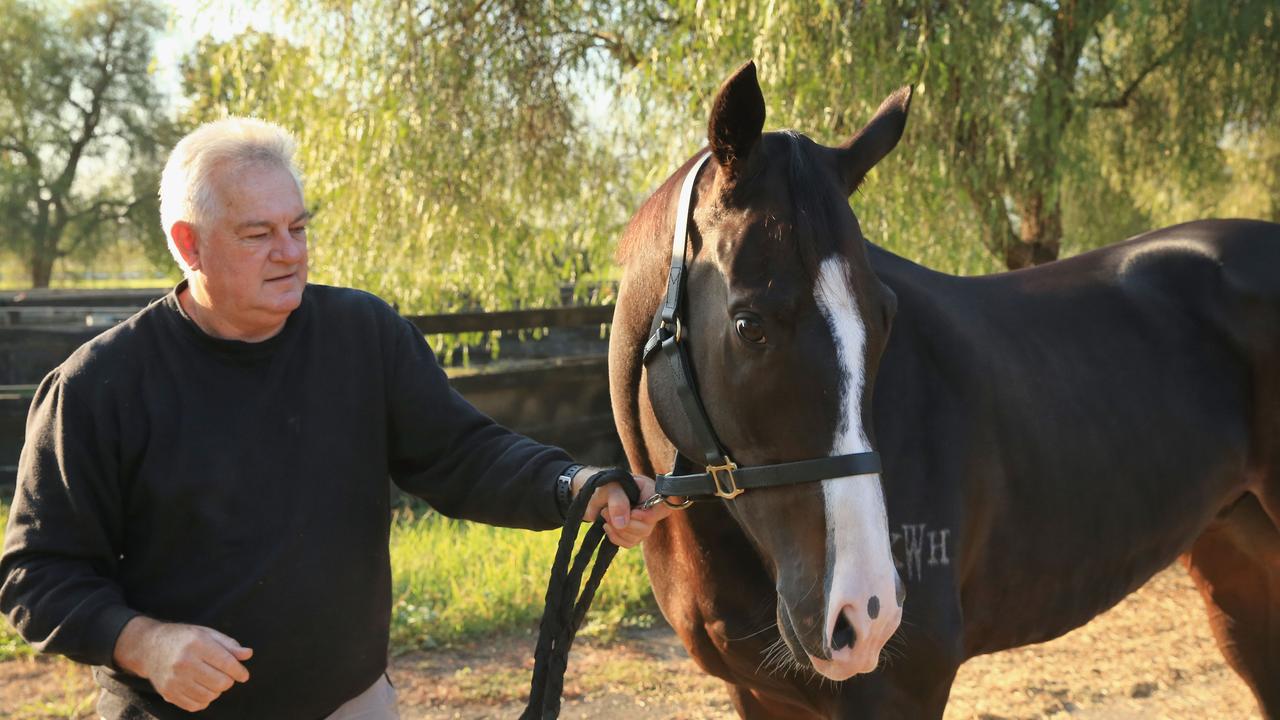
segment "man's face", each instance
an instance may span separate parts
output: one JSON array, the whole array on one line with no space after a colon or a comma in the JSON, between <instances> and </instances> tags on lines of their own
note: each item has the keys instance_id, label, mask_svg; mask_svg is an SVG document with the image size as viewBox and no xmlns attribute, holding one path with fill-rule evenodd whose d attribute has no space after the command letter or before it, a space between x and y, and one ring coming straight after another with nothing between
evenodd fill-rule
<instances>
[{"instance_id":1,"label":"man's face","mask_svg":"<svg viewBox=\"0 0 1280 720\"><path fill-rule=\"evenodd\" d=\"M299 305L307 279L307 222L309 217L297 184L287 169L266 163L251 165L237 173L224 169L215 170L212 178L216 208L211 219L199 232L198 270L209 306L219 318L238 326L248 327L282 322Z\"/></svg>"}]
</instances>

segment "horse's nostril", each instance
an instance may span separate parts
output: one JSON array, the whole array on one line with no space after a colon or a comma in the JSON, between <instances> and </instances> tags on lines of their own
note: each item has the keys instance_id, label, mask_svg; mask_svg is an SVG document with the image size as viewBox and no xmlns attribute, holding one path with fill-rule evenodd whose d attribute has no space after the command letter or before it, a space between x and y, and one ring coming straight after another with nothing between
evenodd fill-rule
<instances>
[{"instance_id":1,"label":"horse's nostril","mask_svg":"<svg viewBox=\"0 0 1280 720\"><path fill-rule=\"evenodd\" d=\"M856 641L856 634L854 629L842 611L838 616L832 636L832 644L833 650L838 651L848 647L852 647Z\"/></svg>"}]
</instances>

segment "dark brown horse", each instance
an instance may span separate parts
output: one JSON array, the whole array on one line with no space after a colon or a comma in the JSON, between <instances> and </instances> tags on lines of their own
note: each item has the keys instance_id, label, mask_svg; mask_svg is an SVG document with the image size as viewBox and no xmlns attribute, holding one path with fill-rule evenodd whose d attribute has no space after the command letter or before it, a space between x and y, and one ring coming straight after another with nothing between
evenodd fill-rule
<instances>
[{"instance_id":1,"label":"dark brown horse","mask_svg":"<svg viewBox=\"0 0 1280 720\"><path fill-rule=\"evenodd\" d=\"M761 465L878 449L884 472L748 491L733 499L699 502L660 525L644 548L650 576L663 612L701 668L725 680L740 715L752 718L941 717L956 669L969 657L1054 638L1107 609L1181 555L1201 589L1226 659L1252 688L1269 719L1280 715L1280 226L1252 221L1207 221L1175 226L1044 267L980 278L953 278L916 265L868 243L846 201L869 170L895 147L906 123L910 90L892 94L865 128L840 148L823 147L794 132L762 133L765 110L754 68L749 63L723 84L708 122L710 160L695 176L681 329L705 410L726 451L740 465ZM665 286L680 185L695 163L692 159L649 198L627 228L619 253L625 267L609 356L615 418L634 471L670 472L677 449L690 465L702 457L668 371L641 359Z\"/></svg>"}]
</instances>

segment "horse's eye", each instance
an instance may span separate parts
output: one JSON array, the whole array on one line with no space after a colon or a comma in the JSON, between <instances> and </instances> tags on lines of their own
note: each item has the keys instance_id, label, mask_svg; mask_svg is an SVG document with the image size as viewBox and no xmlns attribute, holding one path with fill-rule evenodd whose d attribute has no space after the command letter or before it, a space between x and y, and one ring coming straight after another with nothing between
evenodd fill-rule
<instances>
[{"instance_id":1,"label":"horse's eye","mask_svg":"<svg viewBox=\"0 0 1280 720\"><path fill-rule=\"evenodd\" d=\"M763 327L759 318L749 315L739 315L735 320L735 328L738 335L745 341L755 344L763 344L766 339Z\"/></svg>"}]
</instances>

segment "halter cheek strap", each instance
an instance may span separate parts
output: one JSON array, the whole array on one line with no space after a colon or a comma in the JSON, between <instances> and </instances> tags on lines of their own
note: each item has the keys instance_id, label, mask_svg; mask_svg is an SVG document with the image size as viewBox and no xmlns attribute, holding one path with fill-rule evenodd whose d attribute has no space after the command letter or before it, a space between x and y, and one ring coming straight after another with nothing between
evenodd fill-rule
<instances>
[{"instance_id":1,"label":"halter cheek strap","mask_svg":"<svg viewBox=\"0 0 1280 720\"><path fill-rule=\"evenodd\" d=\"M786 463L739 468L730 458L714 431L697 389L696 378L687 348L687 330L681 323L681 304L684 294L688 224L692 209L692 192L700 171L711 154L705 152L690 168L682 184L672 242L671 261L664 300L654 319L655 328L644 348L643 361L646 365L660 353L668 363L681 405L688 419L695 440L703 455L704 473L676 474L680 468L679 455L670 475L657 475L656 492L663 498L675 496L698 499L713 496L734 499L748 489L781 486L881 471L880 457L876 452L857 453Z\"/></svg>"}]
</instances>

